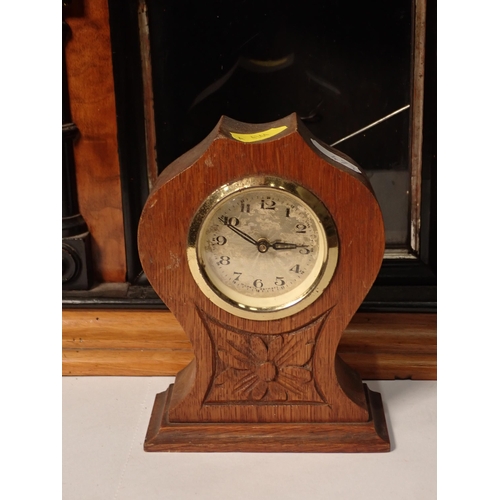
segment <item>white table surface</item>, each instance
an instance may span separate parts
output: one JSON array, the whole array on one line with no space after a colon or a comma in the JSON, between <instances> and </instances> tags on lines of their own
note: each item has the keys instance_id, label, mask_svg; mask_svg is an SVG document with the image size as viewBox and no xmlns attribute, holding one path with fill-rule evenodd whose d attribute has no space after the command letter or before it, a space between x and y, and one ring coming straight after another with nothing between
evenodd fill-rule
<instances>
[{"instance_id":1,"label":"white table surface","mask_svg":"<svg viewBox=\"0 0 500 500\"><path fill-rule=\"evenodd\" d=\"M436 382L420 381L367 381L368 387L382 394L392 446L392 452L373 454L218 453L147 453L143 451L143 443L155 395L165 390L174 377L63 377L63 500L93 500L220 499L299 500L341 499L428 500L436 498Z\"/></svg>"}]
</instances>

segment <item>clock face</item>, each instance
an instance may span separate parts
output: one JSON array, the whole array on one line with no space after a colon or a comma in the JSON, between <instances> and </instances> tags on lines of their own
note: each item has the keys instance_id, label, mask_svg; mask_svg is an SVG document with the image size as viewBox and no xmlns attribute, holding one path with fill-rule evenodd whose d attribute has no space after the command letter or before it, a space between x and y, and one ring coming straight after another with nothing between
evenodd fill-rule
<instances>
[{"instance_id":1,"label":"clock face","mask_svg":"<svg viewBox=\"0 0 500 500\"><path fill-rule=\"evenodd\" d=\"M260 320L276 319L288 316L303 309L318 298L333 276L338 257L338 241L336 227L326 208L316 196L297 184L274 177L251 177L221 187L208 197L199 209L191 226L188 241L188 258L191 271L198 285L207 297L223 309L241 317Z\"/></svg>"}]
</instances>

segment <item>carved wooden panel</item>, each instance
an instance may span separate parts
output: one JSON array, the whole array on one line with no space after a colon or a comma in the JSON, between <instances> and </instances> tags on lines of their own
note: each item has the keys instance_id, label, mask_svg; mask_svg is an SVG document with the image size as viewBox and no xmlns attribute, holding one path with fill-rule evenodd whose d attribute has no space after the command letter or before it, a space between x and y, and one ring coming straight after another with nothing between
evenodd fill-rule
<instances>
[{"instance_id":1,"label":"carved wooden panel","mask_svg":"<svg viewBox=\"0 0 500 500\"><path fill-rule=\"evenodd\" d=\"M277 335L259 335L251 332L233 328L199 311L211 339L215 356L214 376L203 404L218 403L287 404L327 404L314 377L314 356L316 344L329 311L310 323L296 330Z\"/></svg>"}]
</instances>

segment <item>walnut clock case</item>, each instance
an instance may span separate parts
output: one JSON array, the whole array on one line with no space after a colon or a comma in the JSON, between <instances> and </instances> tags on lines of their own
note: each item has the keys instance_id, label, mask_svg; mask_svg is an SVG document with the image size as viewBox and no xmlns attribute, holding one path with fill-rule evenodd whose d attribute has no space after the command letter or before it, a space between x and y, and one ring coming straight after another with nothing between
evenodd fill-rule
<instances>
[{"instance_id":1,"label":"walnut clock case","mask_svg":"<svg viewBox=\"0 0 500 500\"><path fill-rule=\"evenodd\" d=\"M138 232L139 255L145 272L154 289L180 322L193 346L195 359L177 375L175 383L156 397L144 447L148 451L375 452L391 449L380 394L370 391L353 370L336 354L341 335L374 282L382 262L385 244L381 211L366 176L351 159L316 140L294 115L268 124L245 124L223 116L214 130L205 140L172 163L160 176L143 209Z\"/></svg>"}]
</instances>

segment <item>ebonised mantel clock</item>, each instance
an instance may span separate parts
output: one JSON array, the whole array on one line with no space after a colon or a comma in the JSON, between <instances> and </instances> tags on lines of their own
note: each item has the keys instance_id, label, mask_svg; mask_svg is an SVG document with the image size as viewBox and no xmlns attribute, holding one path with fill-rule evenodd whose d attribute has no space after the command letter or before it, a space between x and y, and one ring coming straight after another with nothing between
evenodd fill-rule
<instances>
[{"instance_id":1,"label":"ebonised mantel clock","mask_svg":"<svg viewBox=\"0 0 500 500\"><path fill-rule=\"evenodd\" d=\"M145 442L146 451L226 451L359 452L388 451L390 446L380 394L371 391L337 354L337 347L344 330L374 282L382 262L385 244L381 211L366 176L354 161L316 139L294 115L267 124L247 124L223 116L214 130L203 142L177 159L162 173L147 201L140 220L138 240L141 262L151 284L179 321L193 345L195 359L177 375L176 382L156 398Z\"/></svg>"}]
</instances>

